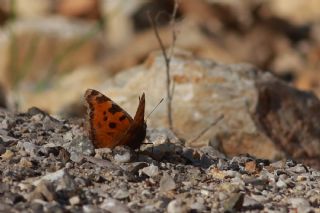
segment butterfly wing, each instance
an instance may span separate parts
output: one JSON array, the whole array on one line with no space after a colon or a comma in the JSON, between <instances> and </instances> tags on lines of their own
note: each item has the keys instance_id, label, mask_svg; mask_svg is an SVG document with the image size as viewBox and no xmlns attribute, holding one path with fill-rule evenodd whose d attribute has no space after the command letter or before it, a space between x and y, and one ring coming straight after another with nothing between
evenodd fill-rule
<instances>
[{"instance_id":1,"label":"butterfly wing","mask_svg":"<svg viewBox=\"0 0 320 213\"><path fill-rule=\"evenodd\" d=\"M138 107L132 123L131 123L129 128L127 131L119 141L119 145L126 145L132 148L132 149L136 149L140 147L146 136L146 130L147 126L144 118L145 110L145 94L143 93L140 99Z\"/></svg>"},{"instance_id":2,"label":"butterfly wing","mask_svg":"<svg viewBox=\"0 0 320 213\"><path fill-rule=\"evenodd\" d=\"M88 89L85 94L85 98L88 105L89 124L90 126L89 134L91 140L96 148L101 148L105 147L112 148L119 144L133 122L134 122L131 116L119 106L110 99L101 93L97 91L92 89Z\"/></svg>"}]
</instances>

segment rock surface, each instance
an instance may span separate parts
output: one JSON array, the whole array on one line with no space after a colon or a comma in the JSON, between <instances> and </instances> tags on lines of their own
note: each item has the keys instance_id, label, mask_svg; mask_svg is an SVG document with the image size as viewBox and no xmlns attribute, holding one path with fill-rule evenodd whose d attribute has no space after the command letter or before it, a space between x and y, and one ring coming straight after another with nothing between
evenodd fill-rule
<instances>
[{"instance_id":1,"label":"rock surface","mask_svg":"<svg viewBox=\"0 0 320 213\"><path fill-rule=\"evenodd\" d=\"M274 162L257 158L247 155L235 157L231 159L226 158L218 151L209 146L203 149L185 147L181 141L177 140L170 131L152 129L148 131L147 140L153 144L144 144L139 153L132 151L125 147L117 147L113 150L107 149L92 150L92 146L86 137L85 131L81 125L56 119L38 109L34 108L25 113L13 114L0 109L0 138L12 138L5 141L1 139L0 171L0 212L19 212L23 211L34 212L106 212L212 212L241 211L245 212L260 211L268 211L286 212L291 211L318 212L320 207L320 171L290 160ZM126 160L120 159L118 155L125 156Z\"/></svg>"},{"instance_id":2,"label":"rock surface","mask_svg":"<svg viewBox=\"0 0 320 213\"><path fill-rule=\"evenodd\" d=\"M248 153L259 157L271 159L278 159L289 156L295 159L303 159L310 164L319 165L320 153L320 102L313 94L296 90L269 73L258 70L250 65L240 64L233 64L229 65L219 64L211 60L197 59L189 53L177 51L171 63L171 76L175 85L173 101L173 123L175 132L181 137L186 139L187 144L194 146L201 146L209 144L219 149L229 156ZM99 87L100 91L106 94L133 115L136 109L137 98L142 92L146 92L146 111L150 112L160 99L166 96L165 68L162 54L152 54L143 65L118 74L112 80L108 80ZM163 127L167 125L167 106L164 102L153 113L148 121L148 125L152 127ZM190 143L202 130L207 128L219 115L224 115L224 119L211 129L198 140Z\"/></svg>"}]
</instances>

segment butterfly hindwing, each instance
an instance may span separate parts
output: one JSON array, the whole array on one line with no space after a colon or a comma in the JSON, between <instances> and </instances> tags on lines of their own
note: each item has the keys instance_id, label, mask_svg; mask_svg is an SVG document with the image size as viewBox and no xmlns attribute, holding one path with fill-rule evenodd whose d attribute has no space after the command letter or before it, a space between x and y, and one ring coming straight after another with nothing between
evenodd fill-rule
<instances>
[{"instance_id":1,"label":"butterfly hindwing","mask_svg":"<svg viewBox=\"0 0 320 213\"><path fill-rule=\"evenodd\" d=\"M144 119L145 109L145 96L143 92L141 99L140 97L139 100L139 104L135 115L133 121L130 125L129 129L127 131L119 141L119 145L126 145L134 149L136 149L140 147L140 146L143 142L146 136L146 129L147 127Z\"/></svg>"},{"instance_id":2,"label":"butterfly hindwing","mask_svg":"<svg viewBox=\"0 0 320 213\"><path fill-rule=\"evenodd\" d=\"M112 148L118 145L121 139L128 130L133 122L133 120L131 116L119 106L110 99L101 93L95 90L88 89L85 94L85 98L88 105L88 111L90 128L89 132L91 140L96 148L108 147Z\"/></svg>"}]
</instances>

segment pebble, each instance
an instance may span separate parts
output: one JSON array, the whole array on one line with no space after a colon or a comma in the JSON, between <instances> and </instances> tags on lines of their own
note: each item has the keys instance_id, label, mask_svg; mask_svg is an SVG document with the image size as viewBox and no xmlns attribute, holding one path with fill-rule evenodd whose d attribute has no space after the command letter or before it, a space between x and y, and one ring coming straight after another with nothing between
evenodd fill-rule
<instances>
[{"instance_id":1,"label":"pebble","mask_svg":"<svg viewBox=\"0 0 320 213\"><path fill-rule=\"evenodd\" d=\"M10 160L14 155L14 154L11 150L7 149L0 157L5 160Z\"/></svg>"},{"instance_id":2,"label":"pebble","mask_svg":"<svg viewBox=\"0 0 320 213\"><path fill-rule=\"evenodd\" d=\"M129 193L128 190L120 189L114 194L114 195L113 197L120 200L124 199L128 197L129 197Z\"/></svg>"},{"instance_id":3,"label":"pebble","mask_svg":"<svg viewBox=\"0 0 320 213\"><path fill-rule=\"evenodd\" d=\"M108 198L103 201L103 202L100 206L100 208L107 211L111 213L130 213L130 211L128 207L119 201L118 201L114 199Z\"/></svg>"},{"instance_id":4,"label":"pebble","mask_svg":"<svg viewBox=\"0 0 320 213\"><path fill-rule=\"evenodd\" d=\"M84 158L83 156L78 153L74 152L71 152L70 156L70 160L76 163L80 163Z\"/></svg>"},{"instance_id":5,"label":"pebble","mask_svg":"<svg viewBox=\"0 0 320 213\"><path fill-rule=\"evenodd\" d=\"M312 212L312 209L309 202L306 199L302 198L289 198L288 201L292 206L292 207L297 209L297 212L305 213Z\"/></svg>"},{"instance_id":6,"label":"pebble","mask_svg":"<svg viewBox=\"0 0 320 213\"><path fill-rule=\"evenodd\" d=\"M299 164L295 165L295 166L288 169L288 171L291 171L298 174L302 174L307 172L306 168L301 164Z\"/></svg>"},{"instance_id":7,"label":"pebble","mask_svg":"<svg viewBox=\"0 0 320 213\"><path fill-rule=\"evenodd\" d=\"M71 197L69 200L70 205L72 205L72 206L80 204L81 201L79 196L76 195L76 196Z\"/></svg>"},{"instance_id":8,"label":"pebble","mask_svg":"<svg viewBox=\"0 0 320 213\"><path fill-rule=\"evenodd\" d=\"M40 181L37 185L35 189L28 197L29 197L29 201L36 199L44 200L50 202L56 199L56 195L54 191L53 186L50 182L46 181Z\"/></svg>"},{"instance_id":9,"label":"pebble","mask_svg":"<svg viewBox=\"0 0 320 213\"><path fill-rule=\"evenodd\" d=\"M226 212L233 211L240 211L240 210L242 207L244 199L244 194L238 193L234 194L231 194L229 198L226 200L225 200L223 205L224 211L228 211Z\"/></svg>"},{"instance_id":10,"label":"pebble","mask_svg":"<svg viewBox=\"0 0 320 213\"><path fill-rule=\"evenodd\" d=\"M209 196L210 192L207 190L201 189L200 193L205 196Z\"/></svg>"},{"instance_id":11,"label":"pebble","mask_svg":"<svg viewBox=\"0 0 320 213\"><path fill-rule=\"evenodd\" d=\"M142 169L141 170L142 173L150 177L154 177L159 175L159 170L158 166L156 166L152 164L149 166L145 167Z\"/></svg>"},{"instance_id":12,"label":"pebble","mask_svg":"<svg viewBox=\"0 0 320 213\"><path fill-rule=\"evenodd\" d=\"M126 163L130 162L131 158L131 156L130 152L126 152L122 154L116 154L114 157L115 162L120 163Z\"/></svg>"},{"instance_id":13,"label":"pebble","mask_svg":"<svg viewBox=\"0 0 320 213\"><path fill-rule=\"evenodd\" d=\"M55 172L51 173L50 173L44 176L40 179L34 182L34 185L38 185L41 181L48 181L52 182L62 179L66 174L66 170L64 169L62 169Z\"/></svg>"},{"instance_id":14,"label":"pebble","mask_svg":"<svg viewBox=\"0 0 320 213\"><path fill-rule=\"evenodd\" d=\"M276 184L277 187L280 188L286 188L287 186L286 182L280 178L279 179Z\"/></svg>"},{"instance_id":15,"label":"pebble","mask_svg":"<svg viewBox=\"0 0 320 213\"><path fill-rule=\"evenodd\" d=\"M227 194L220 192L218 195L219 200L222 201L228 198Z\"/></svg>"},{"instance_id":16,"label":"pebble","mask_svg":"<svg viewBox=\"0 0 320 213\"><path fill-rule=\"evenodd\" d=\"M271 162L270 166L276 169L280 169L284 168L285 164L285 162L283 161L277 161L272 163Z\"/></svg>"},{"instance_id":17,"label":"pebble","mask_svg":"<svg viewBox=\"0 0 320 213\"><path fill-rule=\"evenodd\" d=\"M263 205L259 202L253 198L248 196L245 196L244 199L243 203L243 207L248 210L261 210L263 209Z\"/></svg>"},{"instance_id":18,"label":"pebble","mask_svg":"<svg viewBox=\"0 0 320 213\"><path fill-rule=\"evenodd\" d=\"M83 127L64 121L59 123L43 113L35 113L35 117L20 115L16 118L12 119L15 125L10 125L10 135L19 138L17 145L8 146L0 141L0 157L9 152L8 160L1 159L0 212L20 212L26 209L35 212L144 212L218 212L230 211L257 212L261 211L272 212L286 212L295 211L300 212L315 211L314 207L320 206L320 171L292 161L280 161L270 164L267 160L259 159L247 155L235 157L231 160L219 155L212 147L205 147L201 149L186 147L178 140L172 143L171 136L161 133L163 137L154 148L157 152L152 153L150 145L142 145L138 158L136 153L125 147L119 147L114 150L106 148L94 150ZM147 140L153 144L152 137L147 136ZM157 130L147 131L153 135ZM43 125L44 121L50 125Z\"/></svg>"},{"instance_id":19,"label":"pebble","mask_svg":"<svg viewBox=\"0 0 320 213\"><path fill-rule=\"evenodd\" d=\"M167 211L169 213L188 213L190 209L187 207L186 203L180 200L175 200L177 199L173 200L168 204Z\"/></svg>"},{"instance_id":20,"label":"pebble","mask_svg":"<svg viewBox=\"0 0 320 213\"><path fill-rule=\"evenodd\" d=\"M26 159L28 158L22 157L20 160L19 164L21 167L30 168L34 165L28 160Z\"/></svg>"},{"instance_id":21,"label":"pebble","mask_svg":"<svg viewBox=\"0 0 320 213\"><path fill-rule=\"evenodd\" d=\"M147 167L148 165L147 163L143 162L134 162L129 165L125 167L121 167L123 168L127 171L133 174L138 173L139 170L145 168L143 167Z\"/></svg>"},{"instance_id":22,"label":"pebble","mask_svg":"<svg viewBox=\"0 0 320 213\"><path fill-rule=\"evenodd\" d=\"M162 177L160 181L160 192L166 192L172 190L176 188L176 184L174 180L168 173L164 172Z\"/></svg>"}]
</instances>

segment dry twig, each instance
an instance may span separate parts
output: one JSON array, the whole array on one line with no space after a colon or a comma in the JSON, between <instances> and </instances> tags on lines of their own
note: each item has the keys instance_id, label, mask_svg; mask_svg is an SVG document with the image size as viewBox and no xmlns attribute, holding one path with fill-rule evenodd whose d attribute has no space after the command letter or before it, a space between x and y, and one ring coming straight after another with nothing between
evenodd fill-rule
<instances>
[{"instance_id":1,"label":"dry twig","mask_svg":"<svg viewBox=\"0 0 320 213\"><path fill-rule=\"evenodd\" d=\"M170 129L173 130L172 109L172 101L174 90L174 82L172 85L170 74L170 63L173 56L174 49L177 38L175 26L176 21L176 17L178 9L178 1L176 0L175 1L173 12L170 19L170 24L172 27L172 41L170 49L168 54L162 40L158 30L157 21L159 17L160 13L158 14L157 15L155 19L151 18L150 14L148 14L148 16L153 28L161 49L165 63L166 69L166 82L167 100L168 124Z\"/></svg>"},{"instance_id":2,"label":"dry twig","mask_svg":"<svg viewBox=\"0 0 320 213\"><path fill-rule=\"evenodd\" d=\"M215 126L218 122L224 118L224 115L221 115L216 119L206 128L201 131L195 138L190 141L190 143L195 142L197 140L207 132L211 127Z\"/></svg>"}]
</instances>

